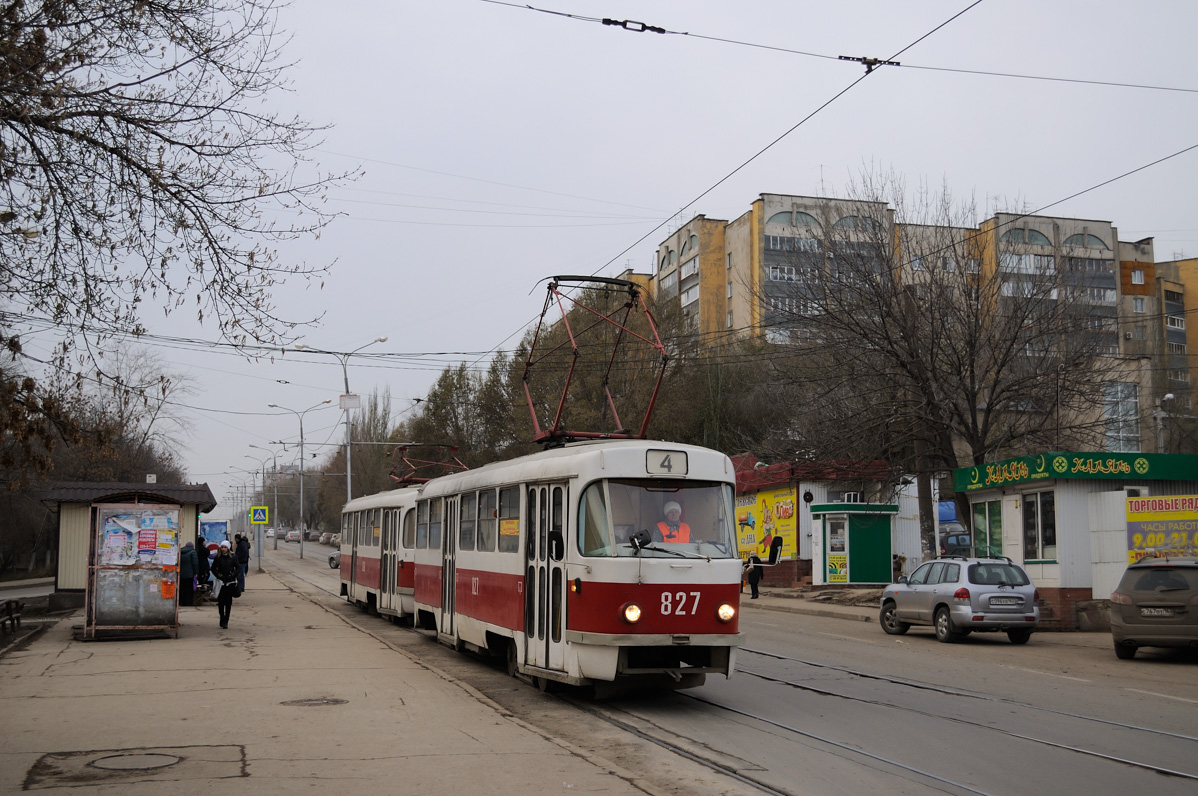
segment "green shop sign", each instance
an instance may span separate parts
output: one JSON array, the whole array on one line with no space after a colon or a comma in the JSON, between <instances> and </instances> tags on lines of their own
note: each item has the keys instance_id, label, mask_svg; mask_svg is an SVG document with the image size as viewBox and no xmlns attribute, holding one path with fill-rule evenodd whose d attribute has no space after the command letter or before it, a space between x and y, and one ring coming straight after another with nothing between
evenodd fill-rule
<instances>
[{"instance_id":1,"label":"green shop sign","mask_svg":"<svg viewBox=\"0 0 1198 796\"><path fill-rule=\"evenodd\" d=\"M1198 455L1086 452L1051 452L1035 456L1021 457L954 470L954 487L957 492L968 492L1047 479L1075 479L1198 480Z\"/></svg>"}]
</instances>

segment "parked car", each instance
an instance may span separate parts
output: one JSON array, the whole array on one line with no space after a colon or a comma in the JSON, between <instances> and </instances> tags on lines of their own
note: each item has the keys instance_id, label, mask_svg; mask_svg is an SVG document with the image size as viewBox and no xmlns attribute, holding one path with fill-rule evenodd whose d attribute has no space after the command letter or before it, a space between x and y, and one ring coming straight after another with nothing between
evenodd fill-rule
<instances>
[{"instance_id":1,"label":"parked car","mask_svg":"<svg viewBox=\"0 0 1198 796\"><path fill-rule=\"evenodd\" d=\"M335 569L339 569L340 565L340 551L336 551L329 556L329 564L330 568Z\"/></svg>"},{"instance_id":2,"label":"parked car","mask_svg":"<svg viewBox=\"0 0 1198 796\"><path fill-rule=\"evenodd\" d=\"M956 548L969 546L973 544L969 531L958 522L946 522L939 525L939 554L943 556L950 553Z\"/></svg>"},{"instance_id":3,"label":"parked car","mask_svg":"<svg viewBox=\"0 0 1198 796\"><path fill-rule=\"evenodd\" d=\"M1038 591L1023 569L1006 558L974 558L961 556L937 559L922 565L909 577L901 577L883 591L879 620L884 632L893 635L905 634L912 625L932 626L939 642L953 642L972 632L1005 632L1013 644L1025 644L1037 626L1040 616Z\"/></svg>"},{"instance_id":4,"label":"parked car","mask_svg":"<svg viewBox=\"0 0 1198 796\"><path fill-rule=\"evenodd\" d=\"M341 533L334 533L331 542L332 545L339 546L341 539Z\"/></svg>"},{"instance_id":5,"label":"parked car","mask_svg":"<svg viewBox=\"0 0 1198 796\"><path fill-rule=\"evenodd\" d=\"M265 532L265 538L269 539L271 538L275 538L276 534L274 529L268 528Z\"/></svg>"},{"instance_id":6,"label":"parked car","mask_svg":"<svg viewBox=\"0 0 1198 796\"><path fill-rule=\"evenodd\" d=\"M323 545L327 545L331 543L331 539L333 534L329 532L323 532L319 538L319 543Z\"/></svg>"},{"instance_id":7,"label":"parked car","mask_svg":"<svg viewBox=\"0 0 1198 796\"><path fill-rule=\"evenodd\" d=\"M300 531L296 530L292 530L287 532L285 541L288 542L297 542L297 543L301 541L301 535Z\"/></svg>"},{"instance_id":8,"label":"parked car","mask_svg":"<svg viewBox=\"0 0 1198 796\"><path fill-rule=\"evenodd\" d=\"M313 529L309 529L306 533L306 541L317 541L319 538L321 532Z\"/></svg>"},{"instance_id":9,"label":"parked car","mask_svg":"<svg viewBox=\"0 0 1198 796\"><path fill-rule=\"evenodd\" d=\"M1120 659L1133 659L1139 647L1198 647L1198 558L1188 557L1157 557L1143 558L1128 566L1110 599L1110 621L1115 654Z\"/></svg>"}]
</instances>

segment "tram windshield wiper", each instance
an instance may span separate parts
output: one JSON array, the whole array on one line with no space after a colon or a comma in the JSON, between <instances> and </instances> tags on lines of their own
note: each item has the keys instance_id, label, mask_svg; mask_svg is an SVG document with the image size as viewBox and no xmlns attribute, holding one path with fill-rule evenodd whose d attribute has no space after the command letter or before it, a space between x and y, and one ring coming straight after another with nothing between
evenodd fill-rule
<instances>
[{"instance_id":1,"label":"tram windshield wiper","mask_svg":"<svg viewBox=\"0 0 1198 796\"><path fill-rule=\"evenodd\" d=\"M649 550L683 558L703 560L711 561L709 556L688 553L670 550L654 546L653 540L650 534L647 530L639 530L630 537L628 545L634 549L639 557L642 550Z\"/></svg>"}]
</instances>

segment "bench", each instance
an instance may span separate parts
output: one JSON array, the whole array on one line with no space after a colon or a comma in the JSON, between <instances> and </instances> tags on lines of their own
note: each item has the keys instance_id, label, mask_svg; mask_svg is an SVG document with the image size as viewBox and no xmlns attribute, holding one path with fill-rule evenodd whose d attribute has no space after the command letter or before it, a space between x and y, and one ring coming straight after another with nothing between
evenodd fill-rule
<instances>
[{"instance_id":1,"label":"bench","mask_svg":"<svg viewBox=\"0 0 1198 796\"><path fill-rule=\"evenodd\" d=\"M0 606L0 631L7 632L15 632L20 629L23 603L14 599L5 599Z\"/></svg>"}]
</instances>

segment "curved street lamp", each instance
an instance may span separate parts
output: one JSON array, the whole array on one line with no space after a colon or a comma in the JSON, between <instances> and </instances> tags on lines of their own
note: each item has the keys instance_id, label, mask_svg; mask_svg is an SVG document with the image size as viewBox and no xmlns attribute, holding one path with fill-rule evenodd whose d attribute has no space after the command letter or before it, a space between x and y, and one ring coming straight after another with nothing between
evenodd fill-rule
<instances>
[{"instance_id":1,"label":"curved street lamp","mask_svg":"<svg viewBox=\"0 0 1198 796\"><path fill-rule=\"evenodd\" d=\"M381 336L349 352L337 352L312 348L302 344L297 344L293 346L296 350L307 351L314 353L329 354L337 358L342 363L345 393L342 397L343 401L342 408L345 412L345 423L346 427L345 448L347 488L347 504L352 498L351 461L351 425L349 400L351 397L348 380L347 364L350 357L367 347L376 343L386 342L389 337Z\"/></svg>"},{"instance_id":2,"label":"curved street lamp","mask_svg":"<svg viewBox=\"0 0 1198 796\"><path fill-rule=\"evenodd\" d=\"M327 399L304 410L300 411L272 403L267 407L281 409L295 414L299 418L300 444L300 487L299 494L300 548L300 559L303 560L303 547L305 531L303 491L304 483L304 443L303 418L306 413L325 405L332 403L331 399Z\"/></svg>"}]
</instances>

